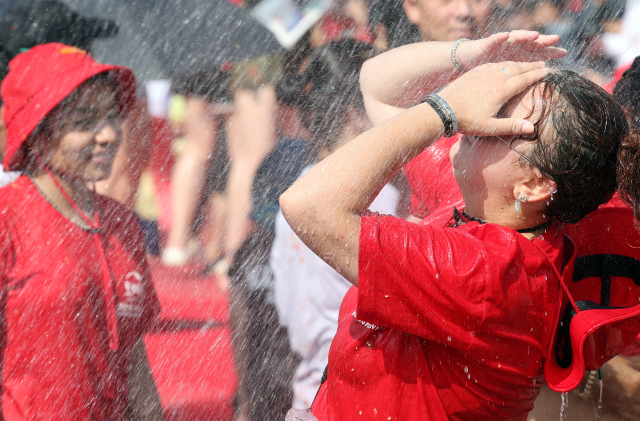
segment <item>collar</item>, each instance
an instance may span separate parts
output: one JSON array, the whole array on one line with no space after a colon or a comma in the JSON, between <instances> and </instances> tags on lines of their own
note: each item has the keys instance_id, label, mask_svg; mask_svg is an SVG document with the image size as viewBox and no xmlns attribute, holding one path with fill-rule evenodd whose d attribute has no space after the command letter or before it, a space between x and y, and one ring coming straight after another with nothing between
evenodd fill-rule
<instances>
[{"instance_id":1,"label":"collar","mask_svg":"<svg viewBox=\"0 0 640 421\"><path fill-rule=\"evenodd\" d=\"M477 222L480 224L486 224L487 222L475 217L470 216L463 211L458 211L457 207L454 206L453 215L455 221L454 228L459 226L471 222ZM516 231L520 233L527 233L534 232L542 228L546 228L550 225L550 221L530 228L521 229Z\"/></svg>"}]
</instances>

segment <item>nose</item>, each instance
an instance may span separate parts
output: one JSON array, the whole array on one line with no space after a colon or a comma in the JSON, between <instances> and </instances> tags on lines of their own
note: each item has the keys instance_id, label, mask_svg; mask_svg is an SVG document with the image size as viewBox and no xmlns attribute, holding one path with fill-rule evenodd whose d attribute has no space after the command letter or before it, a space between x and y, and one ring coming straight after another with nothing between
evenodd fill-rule
<instances>
[{"instance_id":1,"label":"nose","mask_svg":"<svg viewBox=\"0 0 640 421\"><path fill-rule=\"evenodd\" d=\"M471 17L472 13L470 4L470 0L457 0L455 3L455 12L456 16L460 19L465 19L465 20Z\"/></svg>"},{"instance_id":2,"label":"nose","mask_svg":"<svg viewBox=\"0 0 640 421\"><path fill-rule=\"evenodd\" d=\"M114 142L119 141L120 135L120 128L116 127L114 123L109 123L103 126L96 134L95 139L97 143L106 145Z\"/></svg>"}]
</instances>

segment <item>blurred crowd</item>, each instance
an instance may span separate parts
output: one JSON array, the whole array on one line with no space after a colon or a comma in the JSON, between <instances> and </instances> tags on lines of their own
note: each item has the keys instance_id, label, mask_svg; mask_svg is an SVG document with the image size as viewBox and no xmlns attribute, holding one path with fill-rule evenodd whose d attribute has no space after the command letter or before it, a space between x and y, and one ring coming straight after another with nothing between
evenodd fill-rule
<instances>
[{"instance_id":1,"label":"blurred crowd","mask_svg":"<svg viewBox=\"0 0 640 421\"><path fill-rule=\"evenodd\" d=\"M524 29L559 35L569 55L550 65L570 69L610 90L640 52L640 0L334 0L334 6L291 49L174 76L170 79L148 81L138 90L139 98L124 126L122 144L118 150L110 177L95 184L96 191L134 209L143 232L149 258L166 266L183 267L213 275L221 289L230 291L236 362L240 379L237 401L237 420L281 420L291 406L309 408L320 383L337 323L337 311L349 284L302 245L279 213L279 196L302 174L328 154L370 128L358 86L358 74L363 62L381 51L420 41L453 41L463 38L478 39L493 33ZM50 0L26 6L18 4L0 19L0 78L7 74L9 61L26 49L49 42L61 42L90 52L93 39L110 37L118 31L116 22L83 17L60 3ZM376 211L416 219L407 181L401 172L387 186L374 204ZM314 289L296 286L297 281L315 278ZM14 180L19 174L3 172L0 179L5 184Z\"/></svg>"}]
</instances>

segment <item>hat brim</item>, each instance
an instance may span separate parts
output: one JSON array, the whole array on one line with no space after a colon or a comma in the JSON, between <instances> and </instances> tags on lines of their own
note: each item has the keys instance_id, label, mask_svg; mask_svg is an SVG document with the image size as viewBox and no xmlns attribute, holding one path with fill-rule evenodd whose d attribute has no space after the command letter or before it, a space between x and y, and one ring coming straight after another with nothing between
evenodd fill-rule
<instances>
[{"instance_id":1,"label":"hat brim","mask_svg":"<svg viewBox=\"0 0 640 421\"><path fill-rule=\"evenodd\" d=\"M576 244L578 256L573 265L568 265L562 281L580 311L571 318L564 308L549 345L549 350L545 364L545 379L550 388L559 392L569 391L579 385L583 378L585 370L597 369L624 349L634 340L640 331L640 269L640 237L635 226L635 219L632 209L624 207L602 207L576 225L567 226L565 232ZM564 296L565 308L568 304L568 297Z\"/></svg>"},{"instance_id":2,"label":"hat brim","mask_svg":"<svg viewBox=\"0 0 640 421\"><path fill-rule=\"evenodd\" d=\"M585 370L602 366L610 356L613 356L624 350L627 345L635 339L638 333L640 309L640 304L632 307L616 309L600 309L584 310L575 315L571 321L570 328L571 347L573 354L570 365L565 368L559 366L556 357L556 334L552 342L552 347L546 360L544 372L545 381L552 390L559 392L566 392L574 389L580 384L584 376ZM607 355L602 352L603 346Z\"/></svg>"},{"instance_id":3,"label":"hat brim","mask_svg":"<svg viewBox=\"0 0 640 421\"><path fill-rule=\"evenodd\" d=\"M21 170L24 159L22 148L25 141L42 120L61 102L66 98L78 87L89 79L102 73L112 73L120 87L121 94L119 100L121 114L125 117L129 114L136 102L136 85L135 76L129 67L99 64L95 63L68 70L52 78L52 82L38 91L22 109L13 116L12 121L7 121L6 125L18 128L7 132L6 147L3 164L5 169L11 171Z\"/></svg>"}]
</instances>

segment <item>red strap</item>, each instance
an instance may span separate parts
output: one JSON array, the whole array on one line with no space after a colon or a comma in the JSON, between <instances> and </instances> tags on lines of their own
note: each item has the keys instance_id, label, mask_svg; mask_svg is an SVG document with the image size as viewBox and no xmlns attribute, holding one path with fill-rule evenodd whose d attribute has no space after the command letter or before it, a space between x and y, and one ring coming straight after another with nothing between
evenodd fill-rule
<instances>
[{"instance_id":1,"label":"red strap","mask_svg":"<svg viewBox=\"0 0 640 421\"><path fill-rule=\"evenodd\" d=\"M84 213L60 184L55 176L36 151L36 156L41 162L46 172L50 176L54 183L74 210L91 229L92 234L100 254L100 260L102 271L102 286L106 307L106 316L108 332L109 346L111 350L117 350L119 346L116 311L116 299L115 288L110 268L105 254L101 236L99 235L101 227L97 203L95 199L95 189L93 192L94 214L94 221L91 221L88 216Z\"/></svg>"}]
</instances>

